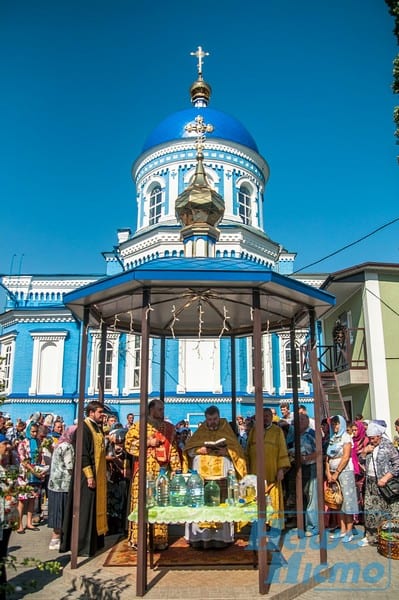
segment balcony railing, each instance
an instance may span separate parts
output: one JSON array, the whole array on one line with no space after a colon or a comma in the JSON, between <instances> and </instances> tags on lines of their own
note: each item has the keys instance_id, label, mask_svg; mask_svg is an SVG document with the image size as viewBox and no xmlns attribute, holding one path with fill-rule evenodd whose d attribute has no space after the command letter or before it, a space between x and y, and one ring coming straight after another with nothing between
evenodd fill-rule
<instances>
[{"instance_id":1,"label":"balcony railing","mask_svg":"<svg viewBox=\"0 0 399 600\"><path fill-rule=\"evenodd\" d=\"M322 372L340 372L359 369L368 369L365 338L365 332L364 328L347 328L342 340L331 345L323 345L317 346L318 369ZM305 380L309 380L311 375L310 366L310 341L301 346L301 378Z\"/></svg>"}]
</instances>

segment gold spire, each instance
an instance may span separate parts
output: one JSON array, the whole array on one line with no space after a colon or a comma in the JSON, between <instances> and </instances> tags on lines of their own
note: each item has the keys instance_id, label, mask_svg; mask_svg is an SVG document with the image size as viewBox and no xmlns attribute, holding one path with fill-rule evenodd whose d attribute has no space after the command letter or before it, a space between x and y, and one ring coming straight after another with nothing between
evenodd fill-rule
<instances>
[{"instance_id":1,"label":"gold spire","mask_svg":"<svg viewBox=\"0 0 399 600\"><path fill-rule=\"evenodd\" d=\"M210 124L205 124L202 116L198 115L193 122L186 125L186 130L190 132L197 132L197 138L196 144L197 152L197 164L196 169L192 183L180 194L176 200L175 206L176 216L182 223L186 227L193 224L209 225L214 227L223 219L225 205L223 199L216 191L212 190L207 179L203 163L203 150L205 139L205 133L213 131L213 126Z\"/></svg>"}]
</instances>

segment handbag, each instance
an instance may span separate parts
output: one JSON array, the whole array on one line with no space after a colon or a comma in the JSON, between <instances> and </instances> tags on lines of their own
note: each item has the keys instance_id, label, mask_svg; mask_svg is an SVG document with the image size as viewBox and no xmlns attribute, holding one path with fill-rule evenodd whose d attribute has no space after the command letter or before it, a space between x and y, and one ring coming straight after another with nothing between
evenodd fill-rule
<instances>
[{"instance_id":1,"label":"handbag","mask_svg":"<svg viewBox=\"0 0 399 600\"><path fill-rule=\"evenodd\" d=\"M338 510L341 508L343 501L343 496L342 492L341 487L338 481L333 482L327 482L324 491L324 499L325 505L329 508L333 510Z\"/></svg>"},{"instance_id":2,"label":"handbag","mask_svg":"<svg viewBox=\"0 0 399 600\"><path fill-rule=\"evenodd\" d=\"M383 487L377 486L380 494L387 504L390 504L394 502L399 501L399 477L392 477ZM376 480L377 482L378 480L375 465L374 458L372 455L373 466L375 474Z\"/></svg>"},{"instance_id":3,"label":"handbag","mask_svg":"<svg viewBox=\"0 0 399 600\"><path fill-rule=\"evenodd\" d=\"M395 477L390 480L382 487L378 486L379 491L381 495L388 504L390 504L394 502L399 501L399 478Z\"/></svg>"}]
</instances>

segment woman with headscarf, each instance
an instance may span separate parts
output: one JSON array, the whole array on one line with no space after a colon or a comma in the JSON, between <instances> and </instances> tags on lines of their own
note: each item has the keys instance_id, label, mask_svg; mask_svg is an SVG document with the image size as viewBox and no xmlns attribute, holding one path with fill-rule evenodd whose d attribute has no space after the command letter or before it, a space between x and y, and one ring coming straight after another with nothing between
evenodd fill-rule
<instances>
[{"instance_id":1,"label":"woman with headscarf","mask_svg":"<svg viewBox=\"0 0 399 600\"><path fill-rule=\"evenodd\" d=\"M369 439L369 443L364 448L362 454L366 461L366 480L364 509L365 531L365 537L357 543L361 548L370 545L376 545L378 528L383 521L388 517L399 519L399 500L388 504L381 494L380 489L387 484L390 479L399 476L399 453L389 439L384 436L386 427L377 422L372 422L368 425L366 433Z\"/></svg>"},{"instance_id":2,"label":"woman with headscarf","mask_svg":"<svg viewBox=\"0 0 399 600\"><path fill-rule=\"evenodd\" d=\"M65 429L55 447L52 457L50 474L48 484L48 526L54 530L49 545L49 550L59 550L60 546L60 539L63 522L73 470L75 455L75 451L74 447L77 427L75 424Z\"/></svg>"},{"instance_id":3,"label":"woman with headscarf","mask_svg":"<svg viewBox=\"0 0 399 600\"><path fill-rule=\"evenodd\" d=\"M12 530L18 521L16 481L11 468L3 465L10 462L10 458L11 444L4 434L0 432L0 600L5 600L8 595L7 590L7 578L6 569L8 546Z\"/></svg>"},{"instance_id":4,"label":"woman with headscarf","mask_svg":"<svg viewBox=\"0 0 399 600\"><path fill-rule=\"evenodd\" d=\"M352 432L352 442L353 442L351 455L354 468L355 480L358 498L359 512L355 519L356 523L363 523L364 496L365 478L365 460L362 456L362 453L365 447L368 443L368 439L366 435L366 427L364 423L356 420L352 424L351 428Z\"/></svg>"},{"instance_id":5,"label":"woman with headscarf","mask_svg":"<svg viewBox=\"0 0 399 600\"><path fill-rule=\"evenodd\" d=\"M347 425L345 419L341 416L337 415L331 418L330 427L330 440L327 449L326 472L327 481L330 483L338 480L341 487L343 498L343 502L340 511L340 530L331 534L330 539L342 539L343 543L351 542L353 538L353 525L354 515L358 513L358 506L353 464L351 456L352 446L352 440L350 435L347 431Z\"/></svg>"},{"instance_id":6,"label":"woman with headscarf","mask_svg":"<svg viewBox=\"0 0 399 600\"><path fill-rule=\"evenodd\" d=\"M20 488L18 499L19 524L16 532L23 535L26 531L40 531L34 526L33 519L33 515L36 497L38 498L45 475L45 471L42 466L42 460L40 448L40 444L38 440L38 425L31 422L27 428L26 438L19 443L17 448L20 465L20 470L18 480L18 484ZM25 528L23 526L23 515L26 508L27 520Z\"/></svg>"}]
</instances>

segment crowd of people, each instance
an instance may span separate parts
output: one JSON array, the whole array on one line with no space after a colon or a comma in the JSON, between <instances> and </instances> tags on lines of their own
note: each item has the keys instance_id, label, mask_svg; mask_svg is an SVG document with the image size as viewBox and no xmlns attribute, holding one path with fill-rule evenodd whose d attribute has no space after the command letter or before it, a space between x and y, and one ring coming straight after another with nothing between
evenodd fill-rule
<instances>
[{"instance_id":1,"label":"crowd of people","mask_svg":"<svg viewBox=\"0 0 399 600\"><path fill-rule=\"evenodd\" d=\"M66 425L61 417L35 413L26 421L18 419L15 424L0 414L0 473L2 490L0 508L0 562L6 555L11 526L20 535L37 532L39 523L44 520L43 503L47 502L47 525L53 530L49 548L63 552L70 550L75 499L74 480L79 481L79 496L78 556L93 556L104 544L104 535L111 533L126 533L132 551L137 548L137 524L126 519L137 508L139 483L138 458L141 450L140 425L131 412L123 425L114 414L106 413L101 403L94 401L87 404L83 426L80 476L75 478L77 424ZM378 528L384 518L399 518L399 501L387 503L380 491L391 478L399 476L399 418L394 424L397 435L392 443L387 435L387 424L381 421L365 421L360 414L350 423L341 415L336 415L320 423L325 471L323 482L317 481L315 421L307 413L304 405L299 409L299 432L302 475L305 536L318 535L318 485L339 481L344 501L339 511L327 511L325 524L330 530L330 537L349 543L353 541L359 525L364 525L365 536L357 542L360 547L376 543ZM147 434L145 441L147 477L155 479L163 467L171 478L179 471L194 469L207 481L225 479L231 470L239 482L248 474L256 474L256 458L255 417L237 417L234 423L222 418L216 405L206 408L203 421L193 432L185 419L174 425L165 419L163 400L153 398L148 405ZM265 478L267 491L273 508L272 527L278 531L295 524L295 488L296 458L293 414L288 403L281 403L278 415L275 408L265 408L263 413ZM229 523L211 528L192 524L186 527L186 540L195 548L223 547L234 541L234 531ZM155 548L162 551L168 547L168 527L158 524L154 531ZM226 439L225 446L208 447L204 441Z\"/></svg>"}]
</instances>

